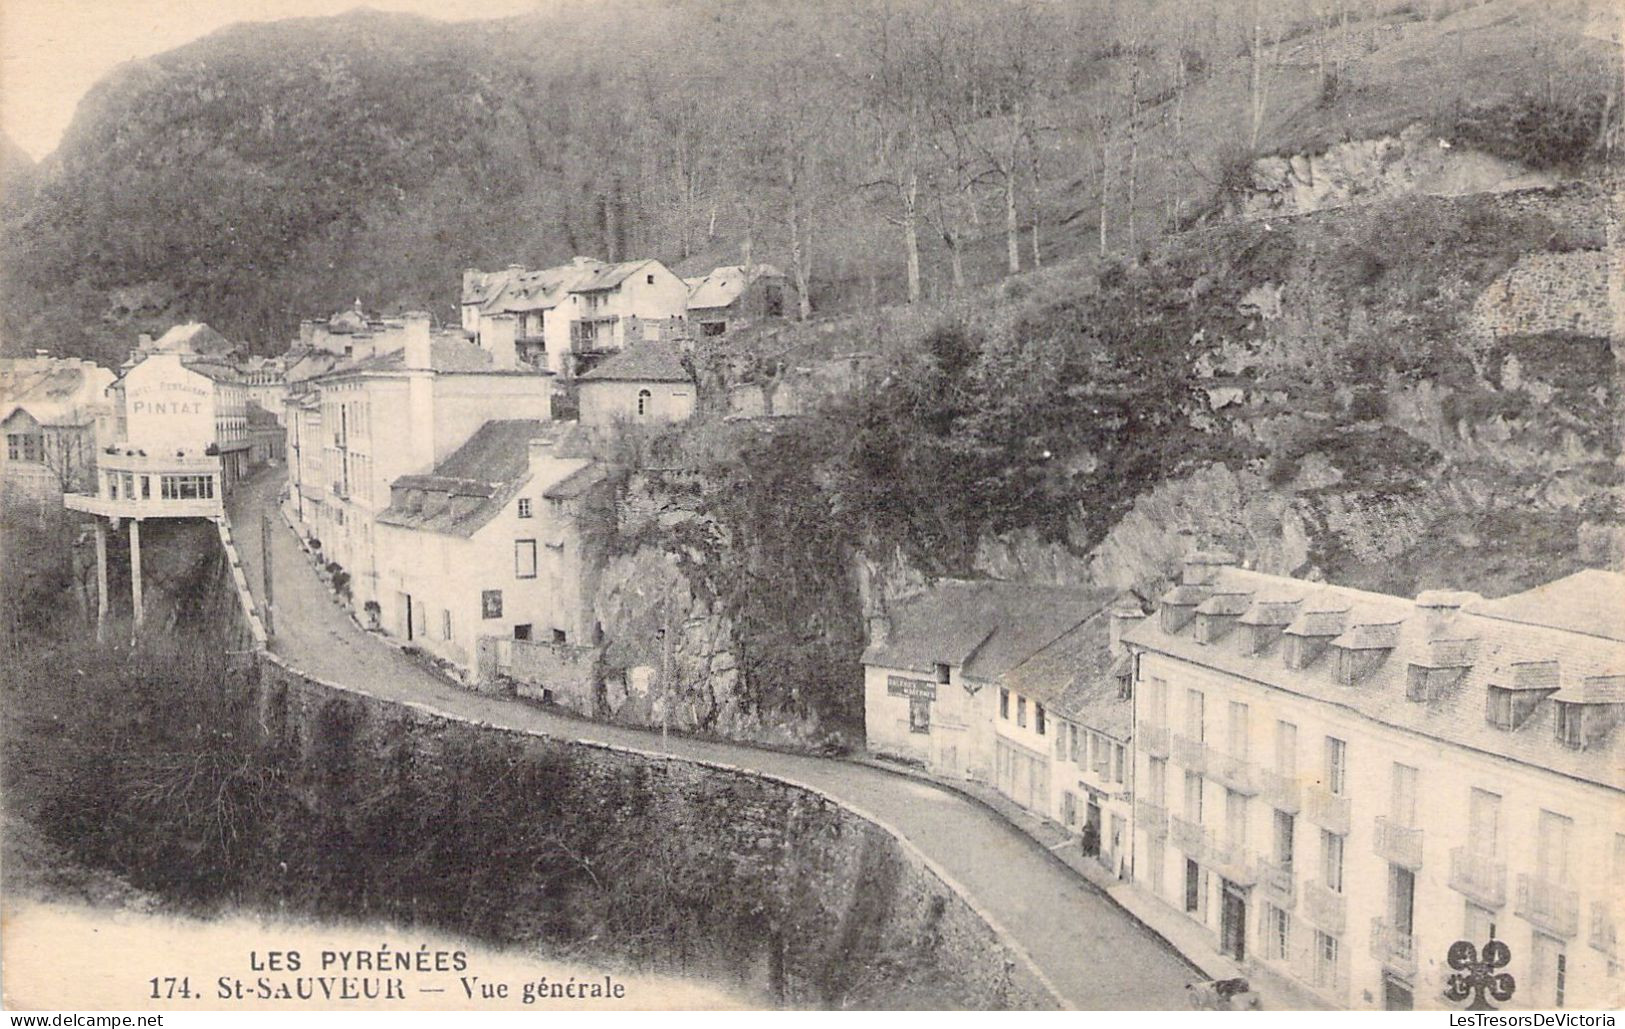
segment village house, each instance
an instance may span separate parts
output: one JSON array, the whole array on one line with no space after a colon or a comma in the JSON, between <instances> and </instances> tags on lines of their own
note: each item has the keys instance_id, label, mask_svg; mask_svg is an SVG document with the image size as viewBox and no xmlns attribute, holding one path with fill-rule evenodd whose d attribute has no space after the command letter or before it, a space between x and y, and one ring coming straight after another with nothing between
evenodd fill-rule
<instances>
[{"instance_id":1,"label":"village house","mask_svg":"<svg viewBox=\"0 0 1625 1029\"><path fill-rule=\"evenodd\" d=\"M1093 591L1102 605L1084 621L1000 677L995 732L995 784L999 791L1028 810L1062 824L1079 836L1085 852L1116 876L1127 879L1132 868L1132 739L1131 658L1121 640L1122 629L1144 617L1141 599L1132 592Z\"/></svg>"},{"instance_id":2,"label":"village house","mask_svg":"<svg viewBox=\"0 0 1625 1029\"><path fill-rule=\"evenodd\" d=\"M38 356L0 359L0 430L5 438L0 454L0 494L6 502L25 499L56 504L64 491L83 490L93 482L98 449L113 438L114 422L106 392L115 374L87 361Z\"/></svg>"},{"instance_id":3,"label":"village house","mask_svg":"<svg viewBox=\"0 0 1625 1029\"><path fill-rule=\"evenodd\" d=\"M551 416L551 375L519 363L511 347L492 353L471 343L461 331L435 332L428 314L410 313L401 320L351 332L351 355L327 372L303 381L288 402L287 424L291 508L304 519L304 531L320 543L322 555L346 574L350 599L357 608L394 599L380 588L375 542L377 516L391 504L391 484L403 475L426 474L469 439L496 411L511 417L546 420ZM494 319L505 323L511 340L512 315Z\"/></svg>"},{"instance_id":4,"label":"village house","mask_svg":"<svg viewBox=\"0 0 1625 1029\"><path fill-rule=\"evenodd\" d=\"M783 318L793 302L783 273L771 264L718 266L705 276L685 280L689 288L687 315L697 334L703 336L718 336L752 326L765 319Z\"/></svg>"},{"instance_id":5,"label":"village house","mask_svg":"<svg viewBox=\"0 0 1625 1029\"><path fill-rule=\"evenodd\" d=\"M597 643L591 605L599 561L581 528L579 501L605 479L604 469L588 458L561 457L556 427L542 420L490 420L429 472L402 476L391 482L391 503L378 516L379 619L382 629L451 663L466 677L488 681L496 672L512 670L514 644L561 648Z\"/></svg>"},{"instance_id":6,"label":"village house","mask_svg":"<svg viewBox=\"0 0 1625 1029\"><path fill-rule=\"evenodd\" d=\"M236 367L249 402L270 413L280 426L282 420L284 405L288 390L283 357L271 358L257 356L237 361Z\"/></svg>"},{"instance_id":7,"label":"village house","mask_svg":"<svg viewBox=\"0 0 1625 1029\"><path fill-rule=\"evenodd\" d=\"M1048 795L1047 767L1050 732L1046 714L1013 697L1010 721L1032 737L1020 748L1011 734L998 734L1000 677L1099 612L1111 593L988 580L970 581L943 580L893 613L871 619L870 642L861 659L865 669L865 728L868 747L877 754L916 763L938 774L995 782L1001 757L1012 768L1016 759L1037 763L1006 773L1006 785L1037 775L1045 784L1031 796Z\"/></svg>"},{"instance_id":8,"label":"village house","mask_svg":"<svg viewBox=\"0 0 1625 1029\"><path fill-rule=\"evenodd\" d=\"M491 318L508 314L516 317L515 340L520 359L566 377L581 374L609 354L638 341L672 340L686 335L687 284L656 259L610 263L579 256L566 265L533 271L514 265L497 272L464 271L461 306L463 328L483 347Z\"/></svg>"},{"instance_id":9,"label":"village house","mask_svg":"<svg viewBox=\"0 0 1625 1029\"><path fill-rule=\"evenodd\" d=\"M67 509L94 516L98 577L98 635L108 611L106 533L128 526L134 624L138 629L142 623L141 524L146 519L223 519L223 501L242 468L239 462L247 450L245 397L231 370L212 359L188 353L147 349L106 392L114 401L115 442L98 450L94 479L81 491L64 493L62 500Z\"/></svg>"},{"instance_id":10,"label":"village house","mask_svg":"<svg viewBox=\"0 0 1625 1029\"><path fill-rule=\"evenodd\" d=\"M693 414L696 404L697 387L683 360L683 352L679 344L668 342L647 342L634 344L607 358L577 379L580 423L586 426L603 426L621 422L656 424L684 421Z\"/></svg>"},{"instance_id":11,"label":"village house","mask_svg":"<svg viewBox=\"0 0 1625 1029\"><path fill-rule=\"evenodd\" d=\"M1434 589L1408 599L1247 571L1218 551L1192 554L1179 583L1162 598L1158 613L1124 635L1139 657L1135 677L1135 882L1206 930L1218 951L1296 979L1332 1005L1356 1008L1445 1007L1446 954L1454 941L1506 943L1518 989L1511 1006L1613 1008L1622 1002L1618 932L1625 838L1619 816L1625 796L1625 629L1625 576L1591 570L1499 601Z\"/></svg>"}]
</instances>

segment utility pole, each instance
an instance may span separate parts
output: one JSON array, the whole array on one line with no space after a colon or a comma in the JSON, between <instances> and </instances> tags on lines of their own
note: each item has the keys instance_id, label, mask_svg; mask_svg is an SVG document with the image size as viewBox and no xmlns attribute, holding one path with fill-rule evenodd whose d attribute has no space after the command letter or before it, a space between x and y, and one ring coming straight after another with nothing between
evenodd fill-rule
<instances>
[{"instance_id":1,"label":"utility pole","mask_svg":"<svg viewBox=\"0 0 1625 1029\"><path fill-rule=\"evenodd\" d=\"M271 555L272 536L269 516L267 512L262 511L261 528L261 536L262 576L265 595L264 628L268 638L274 633L274 598L273 567Z\"/></svg>"}]
</instances>

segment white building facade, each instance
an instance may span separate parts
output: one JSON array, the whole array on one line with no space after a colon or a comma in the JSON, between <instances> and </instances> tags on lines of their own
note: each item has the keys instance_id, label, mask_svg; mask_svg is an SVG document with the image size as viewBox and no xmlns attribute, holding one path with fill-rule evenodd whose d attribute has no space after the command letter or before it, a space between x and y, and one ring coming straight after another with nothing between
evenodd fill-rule
<instances>
[{"instance_id":1,"label":"white building facade","mask_svg":"<svg viewBox=\"0 0 1625 1029\"><path fill-rule=\"evenodd\" d=\"M1354 1008L1444 1008L1450 944L1502 941L1511 949L1517 1007L1613 1007L1622 999L1616 928L1625 836L1619 715L1625 702L1625 646L1619 634L1564 613L1625 601L1625 577L1589 572L1552 585L1541 602L1432 591L1409 600L1244 571L1211 553L1195 555L1157 614L1126 636L1138 655L1135 676L1135 883L1209 931L1213 948L1244 964L1258 963L1300 982L1331 1005Z\"/></svg>"}]
</instances>

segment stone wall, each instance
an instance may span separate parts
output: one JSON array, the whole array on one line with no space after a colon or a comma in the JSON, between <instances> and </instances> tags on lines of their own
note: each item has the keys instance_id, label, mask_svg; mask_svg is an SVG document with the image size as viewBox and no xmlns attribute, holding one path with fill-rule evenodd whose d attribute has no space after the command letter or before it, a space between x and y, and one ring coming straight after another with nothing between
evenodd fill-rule
<instances>
[{"instance_id":1,"label":"stone wall","mask_svg":"<svg viewBox=\"0 0 1625 1029\"><path fill-rule=\"evenodd\" d=\"M762 969L759 986L788 1006L1056 1008L1058 996L950 879L894 830L818 791L743 769L489 726L414 704L393 703L308 677L263 654L254 710L244 710L244 728L263 734L297 765L309 807L346 828L324 837L319 855L288 855L294 866L307 856L339 868L389 860L374 850L355 856L344 848L365 838L364 826L422 819L431 827L454 822L459 805L498 810L495 836L424 841L426 846L457 851L472 875L491 875L479 862L508 862L500 910L499 943L530 944L599 961L634 960L613 938L585 937L600 907L657 900L617 894L617 885L561 892L554 883L529 885L555 872L546 862L580 862L609 878L617 855L631 855L630 873L677 877L684 895L659 902L701 905L679 928L719 938L661 940L658 955L691 954L710 946L725 948L733 961ZM427 888L424 897L404 877L382 874L361 891L374 912L434 920L426 904L456 887ZM517 783L531 784L521 800L530 810L518 818L499 792ZM435 811L383 809L404 797L420 808L449 791L454 797ZM552 832L557 850L539 860L529 850L538 834ZM445 928L492 935L489 926L459 924ZM481 782L477 776L494 767L499 781Z\"/></svg>"},{"instance_id":2,"label":"stone wall","mask_svg":"<svg viewBox=\"0 0 1625 1029\"><path fill-rule=\"evenodd\" d=\"M486 636L479 639L479 664L483 680L488 669L514 680L514 689L519 696L556 704L588 718L600 714L597 689L601 648L576 646L537 640L519 640Z\"/></svg>"}]
</instances>

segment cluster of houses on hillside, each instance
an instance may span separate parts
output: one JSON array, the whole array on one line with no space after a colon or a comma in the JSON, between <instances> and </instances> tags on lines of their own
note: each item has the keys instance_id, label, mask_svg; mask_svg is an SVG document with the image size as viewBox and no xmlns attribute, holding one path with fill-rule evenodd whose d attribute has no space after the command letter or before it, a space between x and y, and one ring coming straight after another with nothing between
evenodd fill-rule
<instances>
[{"instance_id":1,"label":"cluster of houses on hillside","mask_svg":"<svg viewBox=\"0 0 1625 1029\"><path fill-rule=\"evenodd\" d=\"M940 776L978 781L1034 814L1068 828L1104 869L1199 928L1211 947L1259 979L1271 978L1330 1006L1364 1008L1445 1007L1451 943L1502 941L1511 949L1517 1007L1617 1007L1624 995L1618 938L1625 859L1625 575L1589 570L1504 599L1435 589L1400 598L1251 571L1221 551L1192 553L1174 585L1152 605L1136 594L987 582L944 582L890 616L873 620L864 663L867 744L871 751L922 765Z\"/></svg>"}]
</instances>

